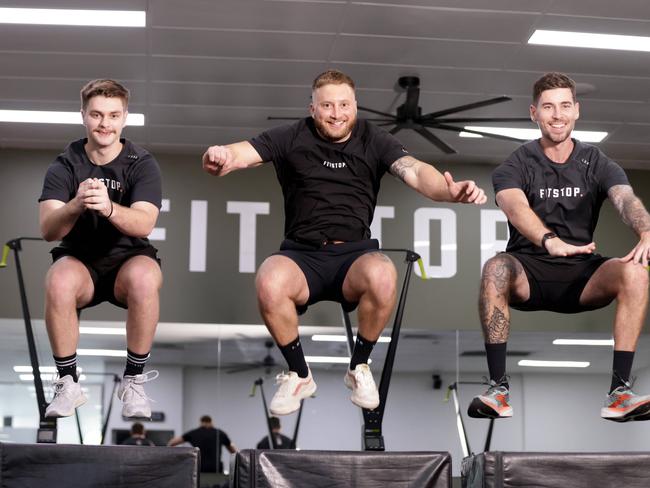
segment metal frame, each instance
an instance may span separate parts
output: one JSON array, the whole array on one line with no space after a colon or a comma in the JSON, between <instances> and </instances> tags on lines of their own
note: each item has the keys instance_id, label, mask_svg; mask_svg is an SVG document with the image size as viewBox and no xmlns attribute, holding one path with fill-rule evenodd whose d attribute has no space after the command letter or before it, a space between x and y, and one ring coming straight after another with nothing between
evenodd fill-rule
<instances>
[{"instance_id":1,"label":"metal frame","mask_svg":"<svg viewBox=\"0 0 650 488\"><path fill-rule=\"evenodd\" d=\"M450 395L453 397L458 432L464 457L467 457L474 454L470 446L465 427L462 414L460 408L460 402L458 394L458 385L462 384L485 385L485 382L474 382L468 381L464 382L455 382L448 386L446 401ZM490 448L495 418L490 418L485 442L483 452L488 452Z\"/></svg>"},{"instance_id":2,"label":"metal frame","mask_svg":"<svg viewBox=\"0 0 650 488\"><path fill-rule=\"evenodd\" d=\"M385 451L385 446L382 431L382 423L396 352L410 279L412 272L412 264L421 259L420 255L408 249L379 249L380 252L402 252L406 254L405 259L407 266L398 303L393 325L390 342L382 371L379 388L380 406L374 410L362 409L364 423L362 427L362 446L365 451ZM343 322L347 333L349 352L351 356L354 347L353 332L349 314L342 309Z\"/></svg>"},{"instance_id":3,"label":"metal frame","mask_svg":"<svg viewBox=\"0 0 650 488\"><path fill-rule=\"evenodd\" d=\"M256 392L258 386L259 387L268 431L268 437L270 441L269 445L271 449L277 449L276 439L272 432L271 419L267 405L263 384L264 380L260 377L254 382L250 396L254 397ZM292 440L293 447L296 447L300 423L304 404L304 400L301 400L295 425Z\"/></svg>"}]
</instances>

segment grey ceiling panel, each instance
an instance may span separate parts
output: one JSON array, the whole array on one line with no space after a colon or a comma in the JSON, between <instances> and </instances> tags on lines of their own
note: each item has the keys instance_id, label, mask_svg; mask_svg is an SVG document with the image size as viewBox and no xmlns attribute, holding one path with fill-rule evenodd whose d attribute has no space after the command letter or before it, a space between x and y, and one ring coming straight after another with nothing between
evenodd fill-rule
<instances>
[{"instance_id":1,"label":"grey ceiling panel","mask_svg":"<svg viewBox=\"0 0 650 488\"><path fill-rule=\"evenodd\" d=\"M52 78L70 78L84 80L105 77L112 77L123 81L141 79L146 79L145 66L146 57L142 55L117 56L111 55L67 54L14 53L0 52L0 65L4 67L2 74L20 77L36 77L45 79Z\"/></svg>"},{"instance_id":2,"label":"grey ceiling panel","mask_svg":"<svg viewBox=\"0 0 650 488\"><path fill-rule=\"evenodd\" d=\"M530 12L545 12L554 0L541 0L533 2L523 2L520 0L490 0L489 5L483 0L407 0L403 1L395 0L373 0L368 2L360 1L354 1L350 3L369 5L367 4L410 6L441 10L446 9L458 11L460 15L465 14L464 10L493 11Z\"/></svg>"},{"instance_id":3,"label":"grey ceiling panel","mask_svg":"<svg viewBox=\"0 0 650 488\"><path fill-rule=\"evenodd\" d=\"M208 0L185 2L174 0L155 0L150 3L150 26L171 26L197 28L222 28L232 30L270 30L315 32L337 32L341 23L341 16L346 6L339 4L280 2L262 2L254 0L224 0L220 1Z\"/></svg>"},{"instance_id":4,"label":"grey ceiling panel","mask_svg":"<svg viewBox=\"0 0 650 488\"><path fill-rule=\"evenodd\" d=\"M537 70L542 72L549 71L563 71L570 74L574 77L581 73L590 74L604 73L625 76L650 77L650 65L647 61L647 53L580 48L570 48L549 46L525 45L514 56L507 58L505 68L511 69Z\"/></svg>"},{"instance_id":5,"label":"grey ceiling panel","mask_svg":"<svg viewBox=\"0 0 650 488\"><path fill-rule=\"evenodd\" d=\"M618 2L614 5L610 0L590 0L587 2L568 2L564 0L554 0L551 9L553 13L574 15L579 16L599 16L605 18L621 18L645 21L650 21L650 7L647 0L626 0L623 2Z\"/></svg>"},{"instance_id":6,"label":"grey ceiling panel","mask_svg":"<svg viewBox=\"0 0 650 488\"><path fill-rule=\"evenodd\" d=\"M258 32L253 35L247 32L238 32L205 30L153 28L151 33L152 53L197 56L217 56L254 58L323 59L327 57L330 47L334 39L334 35L279 33Z\"/></svg>"},{"instance_id":7,"label":"grey ceiling panel","mask_svg":"<svg viewBox=\"0 0 650 488\"><path fill-rule=\"evenodd\" d=\"M346 14L343 32L358 34L433 38L438 39L452 39L509 42L519 43L527 39L527 35L537 16L533 14L506 14L502 12L472 11L463 12L463 23L454 22L459 13L454 10L438 10L408 7L398 4L382 7L375 5L353 5Z\"/></svg>"},{"instance_id":8,"label":"grey ceiling panel","mask_svg":"<svg viewBox=\"0 0 650 488\"><path fill-rule=\"evenodd\" d=\"M150 102L160 104L181 104L194 105L196 110L202 110L204 105L224 105L270 107L307 107L310 100L311 91L309 86L296 87L261 86L251 85L184 85L158 84L152 87L150 94Z\"/></svg>"},{"instance_id":9,"label":"grey ceiling panel","mask_svg":"<svg viewBox=\"0 0 650 488\"><path fill-rule=\"evenodd\" d=\"M329 67L327 63L320 61L302 61L259 59L210 58L173 56L153 56L150 60L150 72L153 80L180 82L213 82L241 84L258 83L300 85L310 85L315 76Z\"/></svg>"},{"instance_id":10,"label":"grey ceiling panel","mask_svg":"<svg viewBox=\"0 0 650 488\"><path fill-rule=\"evenodd\" d=\"M378 63L420 66L439 66L460 67L471 66L481 68L499 69L503 67L505 60L512 57L520 46L497 44L483 44L476 42L457 42L430 40L397 39L381 37L371 38L346 35L342 35L337 40L331 56L334 61L342 61L362 63Z\"/></svg>"},{"instance_id":11,"label":"grey ceiling panel","mask_svg":"<svg viewBox=\"0 0 650 488\"><path fill-rule=\"evenodd\" d=\"M146 29L103 27L38 26L3 24L0 30L0 46L3 51L61 52L115 54L133 54L146 52Z\"/></svg>"}]
</instances>

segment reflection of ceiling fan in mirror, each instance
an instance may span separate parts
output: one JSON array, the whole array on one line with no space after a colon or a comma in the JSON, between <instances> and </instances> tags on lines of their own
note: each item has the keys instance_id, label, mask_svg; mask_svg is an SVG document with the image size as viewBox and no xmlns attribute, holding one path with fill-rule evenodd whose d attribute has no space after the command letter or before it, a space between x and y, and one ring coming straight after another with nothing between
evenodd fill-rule
<instances>
[{"instance_id":1,"label":"reflection of ceiling fan in mirror","mask_svg":"<svg viewBox=\"0 0 650 488\"><path fill-rule=\"evenodd\" d=\"M266 355L261 360L226 364L221 367L229 374L254 370L260 368L265 368L265 375L271 375L273 368L277 365L275 358L272 356L271 351L274 346L274 342L271 340L266 340L264 344L266 351Z\"/></svg>"},{"instance_id":2,"label":"reflection of ceiling fan in mirror","mask_svg":"<svg viewBox=\"0 0 650 488\"><path fill-rule=\"evenodd\" d=\"M478 123L530 122L529 117L447 117L451 115L500 103L510 101L510 97L502 96L429 113L422 114L422 108L418 105L420 93L420 79L416 76L403 76L398 79L398 84L406 93L406 98L403 104L397 107L396 114L391 114L358 105L358 109L379 116L379 118L367 119L381 126L391 127L388 132L395 134L404 129L413 130L446 154L454 154L458 152L428 129L450 131L459 133L466 132L486 137L522 143L523 140L507 136L466 129L455 124ZM269 120L295 120L297 117L268 117Z\"/></svg>"}]
</instances>

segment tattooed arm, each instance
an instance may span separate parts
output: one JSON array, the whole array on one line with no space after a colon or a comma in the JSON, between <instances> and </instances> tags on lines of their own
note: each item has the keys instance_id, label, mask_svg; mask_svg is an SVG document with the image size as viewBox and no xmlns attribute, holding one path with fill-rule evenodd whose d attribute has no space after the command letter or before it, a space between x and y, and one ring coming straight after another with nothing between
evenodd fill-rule
<instances>
[{"instance_id":1,"label":"tattooed arm","mask_svg":"<svg viewBox=\"0 0 650 488\"><path fill-rule=\"evenodd\" d=\"M551 231L529 205L528 199L522 190L518 188L509 188L499 191L496 195L496 200L498 205L506 215L509 221L523 236L536 245L541 246L542 237ZM595 249L595 245L593 242L582 246L577 246L564 242L560 237L546 240L545 247L551 256L567 256L592 253Z\"/></svg>"},{"instance_id":2,"label":"tattooed arm","mask_svg":"<svg viewBox=\"0 0 650 488\"><path fill-rule=\"evenodd\" d=\"M418 160L410 156L403 156L394 162L390 168L390 172L396 177L412 188L431 200L438 201L481 204L487 201L484 191L471 180L455 182L449 172L442 174L431 165Z\"/></svg>"},{"instance_id":3,"label":"tattooed arm","mask_svg":"<svg viewBox=\"0 0 650 488\"><path fill-rule=\"evenodd\" d=\"M627 185L614 185L608 191L608 195L614 206L620 214L623 221L634 230L639 237L639 243L621 260L626 261L638 262L647 267L650 257L650 216L640 199L634 193L631 186Z\"/></svg>"}]
</instances>

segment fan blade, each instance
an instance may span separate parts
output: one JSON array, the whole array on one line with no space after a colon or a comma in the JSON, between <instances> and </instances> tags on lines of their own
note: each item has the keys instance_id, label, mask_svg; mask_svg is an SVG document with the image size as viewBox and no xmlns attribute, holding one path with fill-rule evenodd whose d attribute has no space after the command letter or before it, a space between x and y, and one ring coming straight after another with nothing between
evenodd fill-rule
<instances>
[{"instance_id":1,"label":"fan blade","mask_svg":"<svg viewBox=\"0 0 650 488\"><path fill-rule=\"evenodd\" d=\"M368 108L367 107L357 106L357 109L360 110L388 117L392 119L393 119L397 118L394 115L387 113Z\"/></svg>"},{"instance_id":2,"label":"fan blade","mask_svg":"<svg viewBox=\"0 0 650 488\"><path fill-rule=\"evenodd\" d=\"M456 154L457 152L456 150L447 144L435 135L423 127L418 127L413 129L419 134L442 151L447 154Z\"/></svg>"},{"instance_id":3,"label":"fan blade","mask_svg":"<svg viewBox=\"0 0 650 488\"><path fill-rule=\"evenodd\" d=\"M470 110L495 104L504 102L512 100L511 98L506 96L501 96L494 98L485 100L464 105L454 107L444 110L423 115L421 119L431 119L454 113Z\"/></svg>"},{"instance_id":4,"label":"fan blade","mask_svg":"<svg viewBox=\"0 0 650 488\"><path fill-rule=\"evenodd\" d=\"M267 120L299 120L303 118L304 117L279 117L269 116L268 115Z\"/></svg>"},{"instance_id":5,"label":"fan blade","mask_svg":"<svg viewBox=\"0 0 650 488\"><path fill-rule=\"evenodd\" d=\"M526 140L512 137L489 133L481 131L469 130L464 128L452 126L444 124L440 124L435 126L436 128L446 130L457 132L466 132L483 136L502 140L518 142L519 143L526 142Z\"/></svg>"},{"instance_id":6,"label":"fan blade","mask_svg":"<svg viewBox=\"0 0 650 488\"><path fill-rule=\"evenodd\" d=\"M453 123L472 122L476 122L480 123L485 122L531 122L531 119L528 117L497 117L493 118L485 117L468 117L466 118L436 118L436 119L423 122L423 124L432 123Z\"/></svg>"},{"instance_id":7,"label":"fan blade","mask_svg":"<svg viewBox=\"0 0 650 488\"><path fill-rule=\"evenodd\" d=\"M374 123L388 123L395 124L395 120L393 119L363 119Z\"/></svg>"},{"instance_id":8,"label":"fan blade","mask_svg":"<svg viewBox=\"0 0 650 488\"><path fill-rule=\"evenodd\" d=\"M394 135L398 133L402 128L401 126L396 126L388 132L393 135Z\"/></svg>"}]
</instances>

